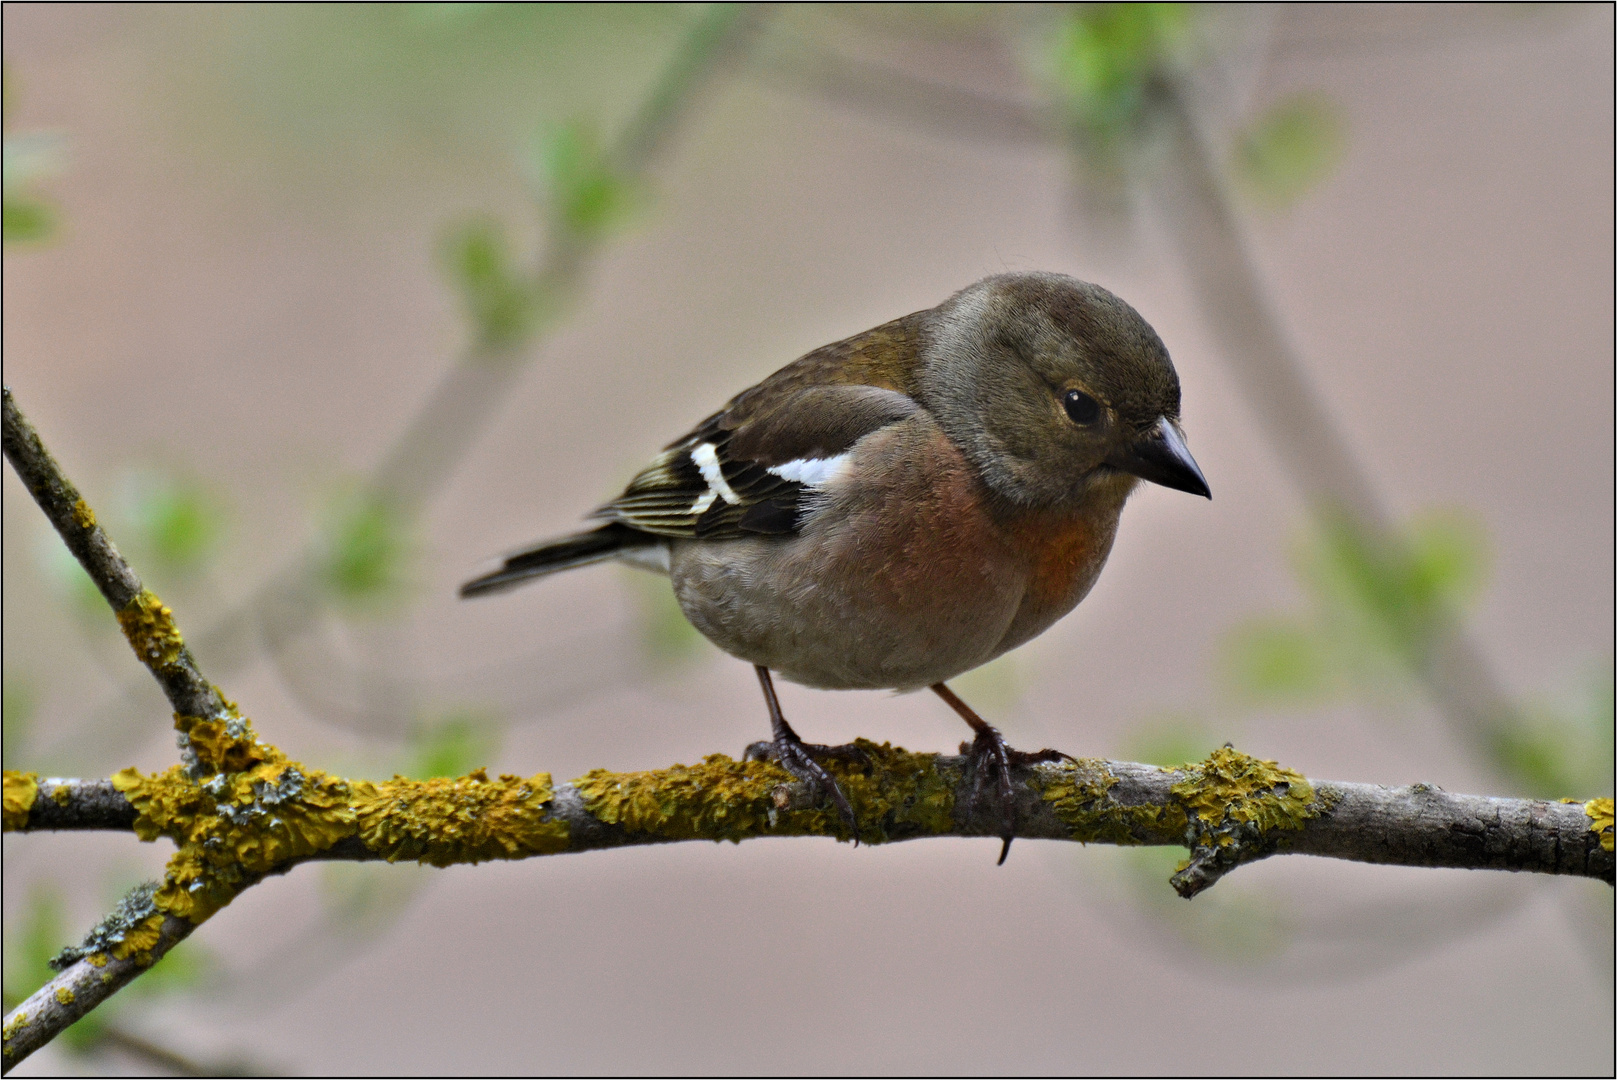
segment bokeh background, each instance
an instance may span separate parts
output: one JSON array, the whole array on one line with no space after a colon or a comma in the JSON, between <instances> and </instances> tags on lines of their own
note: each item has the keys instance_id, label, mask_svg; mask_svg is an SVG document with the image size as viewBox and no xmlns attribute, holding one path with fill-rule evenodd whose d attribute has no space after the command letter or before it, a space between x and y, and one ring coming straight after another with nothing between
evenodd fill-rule
<instances>
[{"instance_id":1,"label":"bokeh background","mask_svg":"<svg viewBox=\"0 0 1617 1080\"><path fill-rule=\"evenodd\" d=\"M598 567L475 604L453 589L498 553L571 527L655 451L738 390L809 349L927 305L989 273L1037 267L1101 282L1135 304L1168 342L1184 383L1185 427L1215 500L1148 487L1130 503L1109 568L1083 607L1032 644L957 684L1018 745L1173 764L1226 741L1319 777L1545 797L1611 794L1613 618L1613 27L1611 6L953 7L188 6L6 4L5 379L114 536L176 613L207 673L294 757L352 775L650 768L740 749L767 731L752 672L685 628L661 578ZM1188 905L1165 884L1178 853L1021 842L998 870L996 841L947 840L877 849L787 840L615 851L474 867L307 866L251 890L127 992L17 1073L840 1072L1611 1073L1613 891L1599 883L1279 859L1247 867ZM167 708L10 470L4 483L5 765L73 776L172 763ZM1296 480L1321 443L1282 439L1198 298L1229 279L1186 212L1181 157L1161 119L1163 86L1190 112L1252 265L1251 292L1395 527L1372 543L1324 518ZM4 897L7 1005L44 979L43 963L167 855L124 835L6 836ZM964 730L932 696L815 692L784 686L786 712L807 739L951 748ZM1459 723L1419 678L1431 629L1456 612L1510 713L1492 729Z\"/></svg>"}]
</instances>

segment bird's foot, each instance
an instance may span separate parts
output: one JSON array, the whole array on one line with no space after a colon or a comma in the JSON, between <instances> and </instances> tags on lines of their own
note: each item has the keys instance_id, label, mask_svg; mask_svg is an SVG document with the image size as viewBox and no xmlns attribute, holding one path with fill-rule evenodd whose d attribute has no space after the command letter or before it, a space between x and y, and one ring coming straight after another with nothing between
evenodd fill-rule
<instances>
[{"instance_id":1,"label":"bird's foot","mask_svg":"<svg viewBox=\"0 0 1617 1080\"><path fill-rule=\"evenodd\" d=\"M972 778L970 811L986 806L996 812L1000 826L999 835L1003 842L997 865L1005 863L1015 833L1018 817L1012 771L1013 767L1073 760L1069 755L1050 749L1033 752L1020 751L1009 747L997 728L984 724L971 744L961 743L961 752L967 757L967 766Z\"/></svg>"},{"instance_id":2,"label":"bird's foot","mask_svg":"<svg viewBox=\"0 0 1617 1080\"><path fill-rule=\"evenodd\" d=\"M816 803L829 798L847 827L857 835L857 823L851 804L842 789L817 760L823 758L868 762L868 754L853 745L832 746L804 743L788 726L776 740L755 742L746 748L744 760L771 760L808 787Z\"/></svg>"}]
</instances>

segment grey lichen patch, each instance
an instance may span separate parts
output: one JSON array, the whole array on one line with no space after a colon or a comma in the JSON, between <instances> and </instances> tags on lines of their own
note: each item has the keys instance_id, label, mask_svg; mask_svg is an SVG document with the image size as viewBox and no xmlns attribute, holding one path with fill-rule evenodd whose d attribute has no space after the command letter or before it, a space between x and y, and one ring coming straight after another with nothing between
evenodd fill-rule
<instances>
[{"instance_id":1,"label":"grey lichen patch","mask_svg":"<svg viewBox=\"0 0 1617 1080\"><path fill-rule=\"evenodd\" d=\"M138 885L122 898L110 914L90 930L80 945L65 948L48 962L52 968L61 972L81 959L101 954L110 954L119 958L147 951L156 943L156 929L161 926L162 917L154 899L160 883L153 881Z\"/></svg>"},{"instance_id":2,"label":"grey lichen patch","mask_svg":"<svg viewBox=\"0 0 1617 1080\"><path fill-rule=\"evenodd\" d=\"M178 844L155 898L157 909L200 924L261 875L292 861L321 851L356 831L356 818L348 782L286 760L275 748L254 743L253 766L238 772L216 773L200 784L183 765L150 776L128 768L113 775L112 784L137 809L134 831L143 841L166 835Z\"/></svg>"}]
</instances>

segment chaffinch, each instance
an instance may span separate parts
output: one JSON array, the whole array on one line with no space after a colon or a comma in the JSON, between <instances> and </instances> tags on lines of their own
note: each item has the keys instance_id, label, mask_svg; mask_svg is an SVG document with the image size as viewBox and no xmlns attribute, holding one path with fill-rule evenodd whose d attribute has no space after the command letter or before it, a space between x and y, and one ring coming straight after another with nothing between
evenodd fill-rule
<instances>
[{"instance_id":1,"label":"chaffinch","mask_svg":"<svg viewBox=\"0 0 1617 1080\"><path fill-rule=\"evenodd\" d=\"M847 799L816 759L839 749L803 744L781 713L769 672L815 688L935 690L976 732L969 756L977 798L994 797L1002 819L1002 862L1015 827L1010 764L1061 756L1017 752L944 684L1042 633L1088 594L1110 551L1123 505L1139 478L1209 498L1211 493L1179 430L1180 386L1165 346L1135 309L1101 287L1053 273L1013 273L985 278L938 305L812 351L742 393L652 460L617 498L592 513L604 524L519 551L498 569L463 585L462 596L481 595L565 569L615 559L667 571L685 617L721 649L755 666L769 712L773 738L748 750L774 759L854 819Z\"/></svg>"}]
</instances>

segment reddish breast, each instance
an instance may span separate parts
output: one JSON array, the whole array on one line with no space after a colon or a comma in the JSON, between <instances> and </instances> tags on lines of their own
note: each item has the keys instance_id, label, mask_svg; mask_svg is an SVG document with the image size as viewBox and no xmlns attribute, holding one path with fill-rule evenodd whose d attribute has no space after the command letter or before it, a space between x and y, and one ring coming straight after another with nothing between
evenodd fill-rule
<instances>
[{"instance_id":1,"label":"reddish breast","mask_svg":"<svg viewBox=\"0 0 1617 1080\"><path fill-rule=\"evenodd\" d=\"M1009 543L1026 563L1027 579L1022 604L1000 644L1002 652L1035 637L1080 602L1094 584L1110 552L1123 503L1134 485L1131 476L1093 489L1077 508L1023 513L1000 523Z\"/></svg>"}]
</instances>

